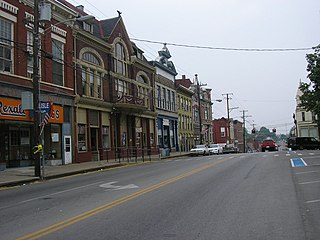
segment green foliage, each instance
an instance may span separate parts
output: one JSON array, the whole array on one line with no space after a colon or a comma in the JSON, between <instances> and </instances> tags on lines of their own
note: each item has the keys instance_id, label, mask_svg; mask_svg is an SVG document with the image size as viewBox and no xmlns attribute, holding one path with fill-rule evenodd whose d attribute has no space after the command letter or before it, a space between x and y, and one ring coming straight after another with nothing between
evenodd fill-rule
<instances>
[{"instance_id":1,"label":"green foliage","mask_svg":"<svg viewBox=\"0 0 320 240\"><path fill-rule=\"evenodd\" d=\"M299 87L300 91L302 92L302 96L300 98L301 104L300 102L299 107L301 107L316 114L318 116L320 116L320 45L318 45L318 46L314 48L314 53L306 55L307 65L307 69L306 69L308 73L307 77L309 78L310 82L311 83L301 83ZM319 121L318 124L319 126Z\"/></svg>"},{"instance_id":2,"label":"green foliage","mask_svg":"<svg viewBox=\"0 0 320 240\"><path fill-rule=\"evenodd\" d=\"M246 137L246 139L251 139L253 138L257 140L258 141L262 141L266 139L267 138L271 138L276 141L280 140L279 139L277 135L273 132L265 127L261 127L259 131L255 130L257 131L253 134L247 132Z\"/></svg>"}]
</instances>

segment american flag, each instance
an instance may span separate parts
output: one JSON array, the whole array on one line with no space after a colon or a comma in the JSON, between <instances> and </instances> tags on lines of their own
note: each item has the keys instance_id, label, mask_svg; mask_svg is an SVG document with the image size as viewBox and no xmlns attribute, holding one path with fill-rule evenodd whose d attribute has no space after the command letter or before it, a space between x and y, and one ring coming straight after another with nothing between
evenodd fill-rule
<instances>
[{"instance_id":1,"label":"american flag","mask_svg":"<svg viewBox=\"0 0 320 240\"><path fill-rule=\"evenodd\" d=\"M53 103L51 100L49 103L49 107L48 111L46 111L45 115L42 121L39 126L41 127L40 136L43 130L45 125L48 124L49 120L52 115L53 109Z\"/></svg>"}]
</instances>

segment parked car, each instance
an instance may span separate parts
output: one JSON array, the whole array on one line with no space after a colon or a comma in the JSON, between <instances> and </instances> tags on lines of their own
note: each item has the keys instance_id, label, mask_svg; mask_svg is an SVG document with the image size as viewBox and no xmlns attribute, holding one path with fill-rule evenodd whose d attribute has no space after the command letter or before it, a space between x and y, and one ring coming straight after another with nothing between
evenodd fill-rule
<instances>
[{"instance_id":1,"label":"parked car","mask_svg":"<svg viewBox=\"0 0 320 240\"><path fill-rule=\"evenodd\" d=\"M195 147L190 150L190 155L192 156L203 155L207 155L209 154L209 150L207 146L208 145L196 145Z\"/></svg>"},{"instance_id":2,"label":"parked car","mask_svg":"<svg viewBox=\"0 0 320 240\"><path fill-rule=\"evenodd\" d=\"M320 149L320 143L316 138L312 137L289 137L287 141L287 146L293 150L294 150L301 149L299 150L308 149Z\"/></svg>"},{"instance_id":3,"label":"parked car","mask_svg":"<svg viewBox=\"0 0 320 240\"><path fill-rule=\"evenodd\" d=\"M209 144L208 146L209 154L222 154L223 152L223 147L217 144Z\"/></svg>"},{"instance_id":4,"label":"parked car","mask_svg":"<svg viewBox=\"0 0 320 240\"><path fill-rule=\"evenodd\" d=\"M239 151L237 147L235 146L233 145L235 144L226 144L223 148L223 153L238 153Z\"/></svg>"},{"instance_id":5,"label":"parked car","mask_svg":"<svg viewBox=\"0 0 320 240\"><path fill-rule=\"evenodd\" d=\"M261 151L264 152L267 150L270 151L278 151L278 147L274 141L273 139L269 138L265 139L261 144Z\"/></svg>"}]
</instances>

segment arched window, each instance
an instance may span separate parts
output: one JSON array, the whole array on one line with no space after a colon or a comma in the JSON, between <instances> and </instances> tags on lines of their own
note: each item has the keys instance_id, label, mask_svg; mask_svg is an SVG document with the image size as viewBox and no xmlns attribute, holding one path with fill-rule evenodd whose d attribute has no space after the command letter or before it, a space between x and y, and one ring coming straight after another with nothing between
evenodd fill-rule
<instances>
[{"instance_id":1,"label":"arched window","mask_svg":"<svg viewBox=\"0 0 320 240\"><path fill-rule=\"evenodd\" d=\"M146 75L142 72L140 74L140 71L136 77L136 87L137 91L136 93L137 97L144 100L144 104L146 107L150 107L149 104L150 104L149 99L150 88L149 84L149 80Z\"/></svg>"},{"instance_id":2,"label":"arched window","mask_svg":"<svg viewBox=\"0 0 320 240\"><path fill-rule=\"evenodd\" d=\"M114 53L114 72L121 74L125 76L127 75L127 64L126 59L127 61L127 56L126 51L123 45L119 43L117 43L115 44Z\"/></svg>"},{"instance_id":3,"label":"arched window","mask_svg":"<svg viewBox=\"0 0 320 240\"><path fill-rule=\"evenodd\" d=\"M140 75L138 75L137 78L137 82L145 84L147 84L147 82L144 76Z\"/></svg>"},{"instance_id":4,"label":"arched window","mask_svg":"<svg viewBox=\"0 0 320 240\"><path fill-rule=\"evenodd\" d=\"M81 66L82 70L81 76L82 78L81 83L82 81L82 94L86 96L97 98L103 98L102 83L103 69L103 65L100 58L92 52L86 51L80 56L82 62Z\"/></svg>"},{"instance_id":5,"label":"arched window","mask_svg":"<svg viewBox=\"0 0 320 240\"><path fill-rule=\"evenodd\" d=\"M101 65L101 64L98 58L93 54L89 52L85 52L82 56L82 60L92 63L96 65L102 66Z\"/></svg>"}]
</instances>

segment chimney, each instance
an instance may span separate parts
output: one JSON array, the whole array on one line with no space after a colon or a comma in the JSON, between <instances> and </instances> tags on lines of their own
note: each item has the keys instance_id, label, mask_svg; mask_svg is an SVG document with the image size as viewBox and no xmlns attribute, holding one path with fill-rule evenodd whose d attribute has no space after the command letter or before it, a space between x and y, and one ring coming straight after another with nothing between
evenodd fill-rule
<instances>
[{"instance_id":1,"label":"chimney","mask_svg":"<svg viewBox=\"0 0 320 240\"><path fill-rule=\"evenodd\" d=\"M77 6L75 7L83 12L84 12L84 6L83 5L79 5Z\"/></svg>"},{"instance_id":2,"label":"chimney","mask_svg":"<svg viewBox=\"0 0 320 240\"><path fill-rule=\"evenodd\" d=\"M184 75L182 75L182 79L185 80L186 78L186 76Z\"/></svg>"}]
</instances>

